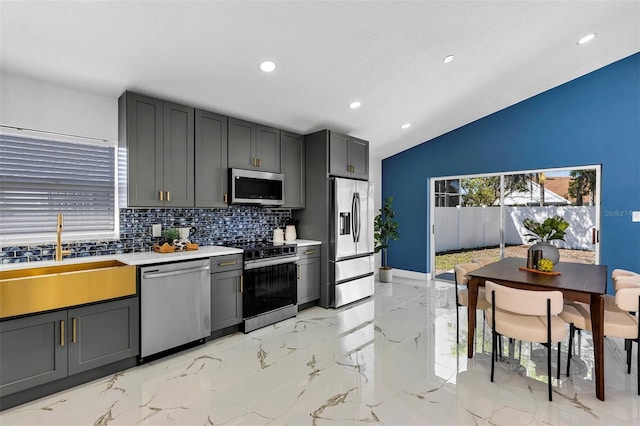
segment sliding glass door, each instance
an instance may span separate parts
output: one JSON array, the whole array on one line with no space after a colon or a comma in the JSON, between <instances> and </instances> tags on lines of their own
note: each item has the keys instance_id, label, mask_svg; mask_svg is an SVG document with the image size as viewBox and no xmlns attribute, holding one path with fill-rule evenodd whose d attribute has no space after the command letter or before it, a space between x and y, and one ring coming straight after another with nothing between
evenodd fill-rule
<instances>
[{"instance_id":1,"label":"sliding glass door","mask_svg":"<svg viewBox=\"0 0 640 426\"><path fill-rule=\"evenodd\" d=\"M583 167L522 171L494 174L443 177L431 179L431 249L430 258L432 275L445 279L451 279L452 264L469 261L474 257L487 257L495 260L505 257L525 257L529 246L527 232L521 222L527 217L540 222L549 216L559 215L570 223L565 240L553 243L561 250L561 261L599 263L600 181L600 166L585 166Z\"/></svg>"}]
</instances>

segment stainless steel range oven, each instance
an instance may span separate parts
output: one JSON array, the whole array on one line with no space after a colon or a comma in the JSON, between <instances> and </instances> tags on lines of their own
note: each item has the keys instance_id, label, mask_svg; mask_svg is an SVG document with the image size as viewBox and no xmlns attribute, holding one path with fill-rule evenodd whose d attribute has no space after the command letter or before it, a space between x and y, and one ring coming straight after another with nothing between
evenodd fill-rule
<instances>
[{"instance_id":1,"label":"stainless steel range oven","mask_svg":"<svg viewBox=\"0 0 640 426\"><path fill-rule=\"evenodd\" d=\"M261 242L244 245L243 302L244 332L246 333L297 315L297 246L293 244L282 244L278 245L271 242Z\"/></svg>"}]
</instances>

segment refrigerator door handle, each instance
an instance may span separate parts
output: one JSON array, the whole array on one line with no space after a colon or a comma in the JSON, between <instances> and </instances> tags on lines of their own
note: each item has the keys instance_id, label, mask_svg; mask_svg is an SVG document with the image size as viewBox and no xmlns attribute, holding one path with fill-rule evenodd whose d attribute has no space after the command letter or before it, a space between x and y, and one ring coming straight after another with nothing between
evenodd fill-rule
<instances>
[{"instance_id":1,"label":"refrigerator door handle","mask_svg":"<svg viewBox=\"0 0 640 426\"><path fill-rule=\"evenodd\" d=\"M357 242L357 231L358 233L357 222L358 221L357 214L358 214L356 204L356 195L358 195L354 193L352 199L351 209L352 225L352 235L354 243Z\"/></svg>"},{"instance_id":2,"label":"refrigerator door handle","mask_svg":"<svg viewBox=\"0 0 640 426\"><path fill-rule=\"evenodd\" d=\"M357 219L357 233L356 242L360 242L361 228L361 203L360 199L359 194L356 194L356 199Z\"/></svg>"}]
</instances>

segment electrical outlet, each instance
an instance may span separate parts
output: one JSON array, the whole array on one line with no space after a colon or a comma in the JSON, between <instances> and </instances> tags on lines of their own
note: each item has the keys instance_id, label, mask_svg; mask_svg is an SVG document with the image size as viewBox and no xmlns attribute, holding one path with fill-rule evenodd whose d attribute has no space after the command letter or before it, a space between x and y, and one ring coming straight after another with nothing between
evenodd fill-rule
<instances>
[{"instance_id":1,"label":"electrical outlet","mask_svg":"<svg viewBox=\"0 0 640 426\"><path fill-rule=\"evenodd\" d=\"M152 236L155 237L160 237L162 233L162 225L160 224L153 224L152 227Z\"/></svg>"}]
</instances>

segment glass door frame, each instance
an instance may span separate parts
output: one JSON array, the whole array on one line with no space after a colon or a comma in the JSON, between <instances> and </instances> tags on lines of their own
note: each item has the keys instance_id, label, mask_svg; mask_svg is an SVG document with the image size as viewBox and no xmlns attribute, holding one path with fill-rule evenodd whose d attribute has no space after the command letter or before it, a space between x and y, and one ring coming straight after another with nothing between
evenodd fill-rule
<instances>
[{"instance_id":1,"label":"glass door frame","mask_svg":"<svg viewBox=\"0 0 640 426\"><path fill-rule=\"evenodd\" d=\"M505 176L510 175L541 173L568 172L574 170L588 170L592 169L596 171L596 178L594 204L595 208L595 222L594 227L596 231L594 254L594 260L595 264L600 264L600 242L601 220L601 179L602 165L578 165L562 167L538 169L522 170L462 175L454 175L435 177L429 178L429 188L430 192L429 203L429 225L428 229L429 247L428 261L431 279L435 278L436 273L435 264L436 253L435 244L435 197L436 182L442 180L463 179L500 176L500 258L504 258L505 240L505 222L506 218L504 200L504 190Z\"/></svg>"}]
</instances>

